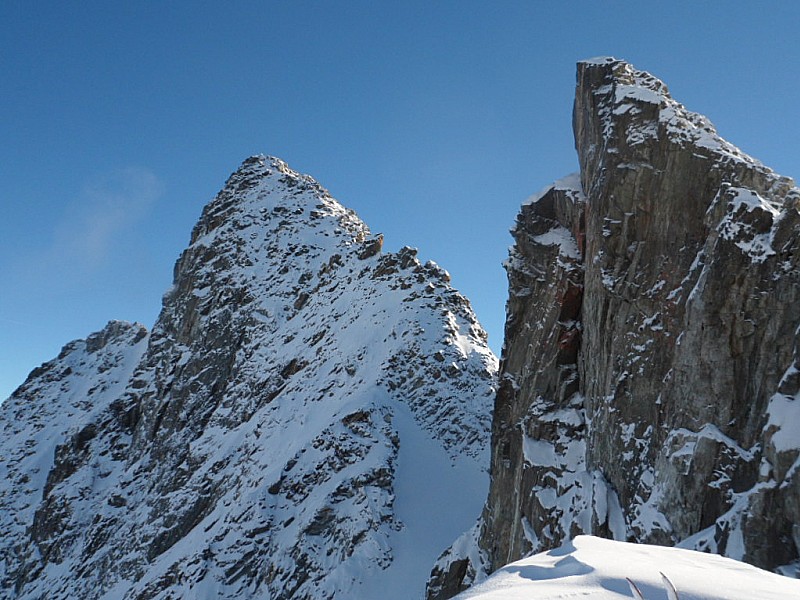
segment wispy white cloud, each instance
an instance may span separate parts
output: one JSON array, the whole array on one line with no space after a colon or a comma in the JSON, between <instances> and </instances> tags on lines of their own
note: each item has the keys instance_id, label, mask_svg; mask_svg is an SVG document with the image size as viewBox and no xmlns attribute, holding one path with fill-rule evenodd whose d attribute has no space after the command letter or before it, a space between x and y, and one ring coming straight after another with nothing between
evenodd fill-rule
<instances>
[{"instance_id":1,"label":"wispy white cloud","mask_svg":"<svg viewBox=\"0 0 800 600\"><path fill-rule=\"evenodd\" d=\"M106 264L116 240L147 215L153 204L163 191L163 186L157 177L149 169L138 167L126 167L100 177L85 186L81 200L57 226L48 253L52 262L71 265L70 270L91 271Z\"/></svg>"},{"instance_id":2,"label":"wispy white cloud","mask_svg":"<svg viewBox=\"0 0 800 600\"><path fill-rule=\"evenodd\" d=\"M164 188L163 184L150 169L139 167L125 167L102 175L88 182L83 188L78 198L67 204L64 214L56 224L49 239L44 240L40 248L24 256L18 256L14 270L18 282L37 286L42 285L48 288L58 288L65 283L64 278L78 284L79 280L90 277L109 264L109 260L130 242L129 233L148 216Z\"/></svg>"},{"instance_id":3,"label":"wispy white cloud","mask_svg":"<svg viewBox=\"0 0 800 600\"><path fill-rule=\"evenodd\" d=\"M47 234L41 237L25 238L22 232L16 236L18 243L0 257L0 402L24 379L27 372L37 364L52 357L63 343L99 327L109 318L129 318L127 313L118 311L118 307L104 307L106 290L111 292L108 297L124 297L137 282L130 274L140 272L148 222L153 218L159 197L163 194L164 185L150 169L138 167L127 167L109 172L90 180L70 200L64 201L57 197L50 198L49 206L58 216ZM38 231L31 223L28 231Z\"/></svg>"}]
</instances>

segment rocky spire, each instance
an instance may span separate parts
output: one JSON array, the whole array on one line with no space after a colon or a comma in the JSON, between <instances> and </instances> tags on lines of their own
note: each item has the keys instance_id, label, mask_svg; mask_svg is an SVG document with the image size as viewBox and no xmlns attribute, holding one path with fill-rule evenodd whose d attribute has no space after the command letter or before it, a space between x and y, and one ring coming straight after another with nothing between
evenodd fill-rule
<instances>
[{"instance_id":1,"label":"rocky spire","mask_svg":"<svg viewBox=\"0 0 800 600\"><path fill-rule=\"evenodd\" d=\"M493 425L490 494L471 546L466 538L445 555L434 573L430 597L448 597L467 582L531 552L549 549L580 533L708 550L772 569L793 569L798 560L799 486L800 437L791 423L800 413L797 336L800 323L800 189L722 139L707 119L684 109L657 78L614 58L579 62L573 122L581 174L559 182L523 206L513 232L515 243L506 266L509 279L505 349Z\"/></svg>"}]
</instances>

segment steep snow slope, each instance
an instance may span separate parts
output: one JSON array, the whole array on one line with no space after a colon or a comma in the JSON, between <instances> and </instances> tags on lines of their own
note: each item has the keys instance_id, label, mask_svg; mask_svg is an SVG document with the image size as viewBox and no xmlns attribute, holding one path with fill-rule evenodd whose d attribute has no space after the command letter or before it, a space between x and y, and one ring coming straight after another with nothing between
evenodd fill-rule
<instances>
[{"instance_id":1,"label":"steep snow slope","mask_svg":"<svg viewBox=\"0 0 800 600\"><path fill-rule=\"evenodd\" d=\"M628 579L632 581L646 600L660 600L668 597L661 573L674 585L681 600L781 600L800 597L800 582L771 573L731 559L687 550L621 542L582 535L556 549L529 557L503 567L483 583L456 597L462 600L552 600L576 597L604 600L634 599Z\"/></svg>"},{"instance_id":2,"label":"steep snow slope","mask_svg":"<svg viewBox=\"0 0 800 600\"><path fill-rule=\"evenodd\" d=\"M382 255L381 239L309 177L297 174L276 158L254 157L246 161L204 211L175 270L175 278L142 358L125 387L96 395L92 412L68 428L50 418L45 425L56 432L94 426L95 438L64 446L53 459L46 448L33 447L40 465L57 482L45 490L46 519L33 536L22 536L6 571L7 583L23 597L146 598L196 597L356 598L404 581L403 598L421 597L430 562L468 523L480 503L486 476L489 423L496 361L466 300L449 286L447 273L433 263L420 264L413 249ZM27 386L3 406L2 420L9 420L7 405L27 406L17 417L21 429L31 428L39 405L65 402L63 395ZM442 516L440 527L426 527L431 513ZM75 487L90 479L95 486L79 495ZM106 452L112 438L124 452Z\"/></svg>"}]
</instances>

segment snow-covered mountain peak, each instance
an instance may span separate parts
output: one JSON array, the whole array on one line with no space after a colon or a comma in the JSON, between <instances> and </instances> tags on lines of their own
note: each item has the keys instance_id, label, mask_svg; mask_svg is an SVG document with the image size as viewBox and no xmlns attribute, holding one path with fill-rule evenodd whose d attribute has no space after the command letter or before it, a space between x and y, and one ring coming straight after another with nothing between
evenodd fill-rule
<instances>
[{"instance_id":1,"label":"snow-covered mountain peak","mask_svg":"<svg viewBox=\"0 0 800 600\"><path fill-rule=\"evenodd\" d=\"M369 232L367 226L350 210L346 209L329 195L327 190L309 176L294 171L281 159L260 155L247 158L236 171L229 177L220 193L204 208L203 215L192 233L192 243L222 227L233 228L245 225L240 219L256 219L270 211L293 223L303 222L311 225L323 218L322 227L329 226L328 236L334 234L340 237L362 240Z\"/></svg>"},{"instance_id":2,"label":"snow-covered mountain peak","mask_svg":"<svg viewBox=\"0 0 800 600\"><path fill-rule=\"evenodd\" d=\"M387 588L403 598L422 595L427 572L440 551L468 525L481 503L486 487L491 407L497 362L466 299L450 286L446 272L432 262L421 264L413 248L382 254L382 239L312 179L291 170L281 160L258 156L246 160L204 210L188 246L176 264L173 285L164 296L162 311L149 337L127 341L132 361L120 361L118 386L71 388L73 379L55 377L50 387L28 398L31 407L50 403L58 413L66 400L86 388L95 389L90 412L76 417L77 437L66 434L57 418L43 420L50 437L66 441L57 449L33 446L29 451L43 476L28 495L6 489L8 506L30 506L30 515L19 517L13 547L5 547L4 581L22 597L85 598L252 597L309 598L386 596ZM19 417L19 429L27 431L35 419L33 408ZM101 346L109 331L77 346ZM17 469L3 458L14 454L2 447L0 469Z\"/></svg>"},{"instance_id":3,"label":"snow-covered mountain peak","mask_svg":"<svg viewBox=\"0 0 800 600\"><path fill-rule=\"evenodd\" d=\"M413 395L435 395L433 389L448 379L441 373L461 373L462 367L488 382L496 360L486 346L486 337L466 299L450 287L448 274L433 262L420 263L415 249L406 247L395 253L382 254L382 236L373 236L353 211L343 207L311 177L298 174L279 159L257 156L246 160L204 210L187 249L176 264L173 288L164 297L164 308L154 328L154 347L159 347L162 335L186 346L168 360L168 368L206 359L213 347L233 360L240 343L254 349L244 368L255 366L254 356L261 356L270 363L288 355L304 365L329 359L336 374L347 367L347 360L361 362L366 355L373 356L375 370L386 360L402 361L401 354L427 355L432 362L428 382L418 381ZM488 439L488 414L480 408L482 424L446 436L454 457L465 450L470 456L486 450ZM430 430L439 428L437 414L451 409L446 401L424 419ZM443 324L428 325L423 316L432 309ZM260 332L258 342L241 336L253 327ZM375 326L391 326L391 336L375 335ZM328 336L335 329L347 331L346 340ZM398 372L392 385L406 385L406 378ZM153 431L141 436L142 440L152 438ZM430 349L419 346L426 339ZM203 394L193 394L194 402Z\"/></svg>"}]
</instances>

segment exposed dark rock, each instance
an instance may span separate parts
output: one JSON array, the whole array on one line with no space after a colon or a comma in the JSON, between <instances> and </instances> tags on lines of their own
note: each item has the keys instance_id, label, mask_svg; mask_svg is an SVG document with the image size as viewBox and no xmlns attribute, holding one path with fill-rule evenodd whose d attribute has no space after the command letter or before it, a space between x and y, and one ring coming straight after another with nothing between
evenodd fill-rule
<instances>
[{"instance_id":1,"label":"exposed dark rock","mask_svg":"<svg viewBox=\"0 0 800 600\"><path fill-rule=\"evenodd\" d=\"M507 264L509 283L505 345L493 424L490 494L480 522L477 545L456 545L439 560L428 596L446 597L444 590L457 591L463 569L451 567L469 556L479 577L529 553L549 549L580 533L718 552L772 570L798 562L800 440L795 433L800 411L797 334L800 323L800 192L790 179L780 176L720 138L705 118L687 111L670 97L664 83L622 61L606 59L579 63L573 121L581 173L556 184L521 209L513 234L516 241Z\"/></svg>"},{"instance_id":2,"label":"exposed dark rock","mask_svg":"<svg viewBox=\"0 0 800 600\"><path fill-rule=\"evenodd\" d=\"M362 250L358 254L358 258L362 260L375 256L381 251L383 244L383 234L378 234L375 238L365 241Z\"/></svg>"}]
</instances>

